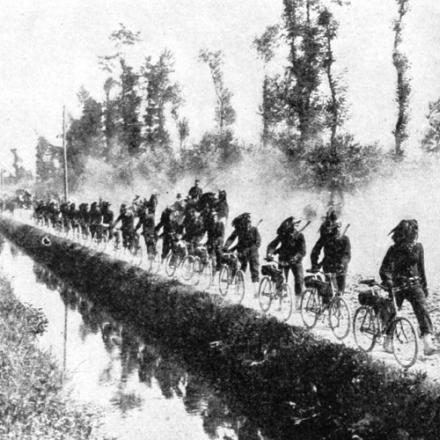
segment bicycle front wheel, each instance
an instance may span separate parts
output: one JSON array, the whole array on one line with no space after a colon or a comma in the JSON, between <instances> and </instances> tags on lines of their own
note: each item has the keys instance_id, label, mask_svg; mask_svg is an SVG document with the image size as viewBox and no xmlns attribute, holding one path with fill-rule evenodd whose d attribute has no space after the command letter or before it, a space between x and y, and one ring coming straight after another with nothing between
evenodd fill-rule
<instances>
[{"instance_id":1,"label":"bicycle front wheel","mask_svg":"<svg viewBox=\"0 0 440 440\"><path fill-rule=\"evenodd\" d=\"M211 260L208 260L204 265L202 262L202 268L199 277L199 282L198 284L201 290L208 290L211 288L213 281L213 268Z\"/></svg>"},{"instance_id":2,"label":"bicycle front wheel","mask_svg":"<svg viewBox=\"0 0 440 440\"><path fill-rule=\"evenodd\" d=\"M403 317L399 317L393 321L392 336L392 341L393 353L396 360L404 369L409 368L414 365L417 359L419 347L418 346L418 340L416 331L414 327L408 319Z\"/></svg>"},{"instance_id":3,"label":"bicycle front wheel","mask_svg":"<svg viewBox=\"0 0 440 440\"><path fill-rule=\"evenodd\" d=\"M259 286L258 295L258 299L261 310L264 313L268 312L270 308L272 300L272 282L268 276L264 276L261 280Z\"/></svg>"},{"instance_id":4,"label":"bicycle front wheel","mask_svg":"<svg viewBox=\"0 0 440 440\"><path fill-rule=\"evenodd\" d=\"M245 284L244 275L243 271L239 270L238 270L234 278L234 281L235 287L233 291L234 297L234 302L238 304L240 304L242 301L244 297L245 293Z\"/></svg>"},{"instance_id":5,"label":"bicycle front wheel","mask_svg":"<svg viewBox=\"0 0 440 440\"><path fill-rule=\"evenodd\" d=\"M223 265L219 273L218 283L220 295L224 297L227 295L230 281L230 270L228 266L224 265Z\"/></svg>"},{"instance_id":6,"label":"bicycle front wheel","mask_svg":"<svg viewBox=\"0 0 440 440\"><path fill-rule=\"evenodd\" d=\"M330 303L328 311L328 318L329 325L333 333L337 339L342 340L348 336L350 330L351 318L350 314L350 310L345 300L339 296L335 296Z\"/></svg>"},{"instance_id":7,"label":"bicycle front wheel","mask_svg":"<svg viewBox=\"0 0 440 440\"><path fill-rule=\"evenodd\" d=\"M170 277L174 276L175 273L178 265L178 257L171 251L168 255L166 259L165 266L165 270L166 274Z\"/></svg>"},{"instance_id":8,"label":"bicycle front wheel","mask_svg":"<svg viewBox=\"0 0 440 440\"><path fill-rule=\"evenodd\" d=\"M378 322L373 309L370 307L364 306L360 306L355 313L353 321L353 333L355 342L359 349L365 352L370 352L374 347L380 330Z\"/></svg>"},{"instance_id":9,"label":"bicycle front wheel","mask_svg":"<svg viewBox=\"0 0 440 440\"><path fill-rule=\"evenodd\" d=\"M301 302L300 309L301 317L306 328L311 329L315 326L318 319L321 313L321 300L319 296L316 288L307 288L303 293L301 298Z\"/></svg>"},{"instance_id":10,"label":"bicycle front wheel","mask_svg":"<svg viewBox=\"0 0 440 440\"><path fill-rule=\"evenodd\" d=\"M195 258L194 256L193 268L191 280L192 284L195 286L199 285L202 269L203 271L203 266L201 261L199 257L197 255Z\"/></svg>"},{"instance_id":11,"label":"bicycle front wheel","mask_svg":"<svg viewBox=\"0 0 440 440\"><path fill-rule=\"evenodd\" d=\"M187 256L183 259L182 264L182 268L181 272L182 274L182 279L185 281L190 281L193 275L194 265L194 257L192 256Z\"/></svg>"},{"instance_id":12,"label":"bicycle front wheel","mask_svg":"<svg viewBox=\"0 0 440 440\"><path fill-rule=\"evenodd\" d=\"M279 294L279 299L278 297L279 302L278 311L277 315L282 322L287 322L290 317L292 313L293 305L293 299L292 292L290 286L286 283L284 283Z\"/></svg>"}]
</instances>

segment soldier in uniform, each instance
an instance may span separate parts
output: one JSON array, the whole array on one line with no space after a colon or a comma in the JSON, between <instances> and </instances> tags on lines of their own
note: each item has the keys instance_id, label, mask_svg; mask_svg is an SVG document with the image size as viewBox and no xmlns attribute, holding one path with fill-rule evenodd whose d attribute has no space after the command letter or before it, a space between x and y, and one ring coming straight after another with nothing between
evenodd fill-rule
<instances>
[{"instance_id":1,"label":"soldier in uniform","mask_svg":"<svg viewBox=\"0 0 440 440\"><path fill-rule=\"evenodd\" d=\"M296 307L298 309L303 288L304 278L302 261L306 253L306 244L303 234L297 231L296 226L299 222L295 222L294 217L289 217L284 220L278 229L276 238L270 242L267 248L267 255L269 260L273 254L279 254L280 269L284 269L284 275L287 282L290 270L294 276L295 288Z\"/></svg>"},{"instance_id":2,"label":"soldier in uniform","mask_svg":"<svg viewBox=\"0 0 440 440\"><path fill-rule=\"evenodd\" d=\"M89 232L89 207L88 203L81 203L79 206L79 212L80 214L79 219L81 230L81 232L84 237L88 236Z\"/></svg>"},{"instance_id":3,"label":"soldier in uniform","mask_svg":"<svg viewBox=\"0 0 440 440\"><path fill-rule=\"evenodd\" d=\"M156 255L156 249L157 235L155 231L155 217L154 213L155 207L148 205L148 208L143 210L140 214L138 222L135 229L136 231L142 227L142 235L143 235L147 251L149 255Z\"/></svg>"},{"instance_id":4,"label":"soldier in uniform","mask_svg":"<svg viewBox=\"0 0 440 440\"><path fill-rule=\"evenodd\" d=\"M107 201L102 201L101 205L102 221L102 226L104 231L107 230L107 236L110 241L113 237L113 230L112 226L114 219L114 214L110 207L111 203Z\"/></svg>"},{"instance_id":5,"label":"soldier in uniform","mask_svg":"<svg viewBox=\"0 0 440 440\"><path fill-rule=\"evenodd\" d=\"M132 208L128 209L125 203L122 203L120 209L120 214L112 225L110 229L114 229L117 224L121 222L122 243L124 248L131 249L134 243L134 238L135 233L134 226L134 214Z\"/></svg>"},{"instance_id":6,"label":"soldier in uniform","mask_svg":"<svg viewBox=\"0 0 440 440\"><path fill-rule=\"evenodd\" d=\"M189 199L193 200L194 201L198 201L202 194L203 194L203 190L202 189L199 185L200 182L199 179L196 179L194 185L189 191L188 195Z\"/></svg>"},{"instance_id":7,"label":"soldier in uniform","mask_svg":"<svg viewBox=\"0 0 440 440\"><path fill-rule=\"evenodd\" d=\"M160 222L156 225L155 230L157 235L161 229L163 230L162 235L163 239L162 254L162 261L165 259L172 248L173 243L176 238L176 234L182 233L182 228L181 224L177 220L177 216L176 211L174 207L168 206L161 214Z\"/></svg>"},{"instance_id":8,"label":"soldier in uniform","mask_svg":"<svg viewBox=\"0 0 440 440\"><path fill-rule=\"evenodd\" d=\"M345 234L341 235L341 222L336 220L327 219L320 228L320 237L313 248L311 254L311 258L312 270L318 270L321 265L325 273L335 273L338 292L342 294L345 290L346 276L348 267L351 257L351 246L349 238ZM317 263L322 249L324 254L322 263Z\"/></svg>"},{"instance_id":9,"label":"soldier in uniform","mask_svg":"<svg viewBox=\"0 0 440 440\"><path fill-rule=\"evenodd\" d=\"M98 202L93 202L91 205L89 215L89 219L90 231L92 238L96 238L100 239L102 234L102 214L98 206Z\"/></svg>"},{"instance_id":10,"label":"soldier in uniform","mask_svg":"<svg viewBox=\"0 0 440 440\"><path fill-rule=\"evenodd\" d=\"M223 245L224 244L225 228L224 223L219 220L217 212L213 211L210 216L209 220L206 224L207 234L207 250L214 262L213 265L216 269L216 270L220 270L221 266L221 257Z\"/></svg>"},{"instance_id":11,"label":"soldier in uniform","mask_svg":"<svg viewBox=\"0 0 440 440\"><path fill-rule=\"evenodd\" d=\"M188 249L190 254L193 254L195 250L200 243L203 238L205 231L204 223L200 215L197 216L195 208L190 208L183 222L184 235L183 238L188 244Z\"/></svg>"},{"instance_id":12,"label":"soldier in uniform","mask_svg":"<svg viewBox=\"0 0 440 440\"><path fill-rule=\"evenodd\" d=\"M248 264L249 264L254 291L254 296L258 297L259 267L259 255L258 250L261 244L261 238L257 227L252 226L251 217L249 213L244 213L233 220L232 225L234 230L225 243L225 252L230 251L230 248L237 238L237 243L235 247L238 253L238 258L241 265L241 270L246 271Z\"/></svg>"},{"instance_id":13,"label":"soldier in uniform","mask_svg":"<svg viewBox=\"0 0 440 440\"><path fill-rule=\"evenodd\" d=\"M424 345L424 355L431 355L435 350L432 341L432 335L433 327L426 303L426 299L428 292L424 263L424 250L422 244L417 242L418 234L418 224L416 220L402 220L391 232L394 243L388 250L385 256L379 271L383 282L390 290L394 287L404 289L396 292L396 298L397 306L400 308L405 299L410 302L418 322ZM392 341L391 336L386 336L384 343L384 350L388 352L392 352Z\"/></svg>"}]
</instances>

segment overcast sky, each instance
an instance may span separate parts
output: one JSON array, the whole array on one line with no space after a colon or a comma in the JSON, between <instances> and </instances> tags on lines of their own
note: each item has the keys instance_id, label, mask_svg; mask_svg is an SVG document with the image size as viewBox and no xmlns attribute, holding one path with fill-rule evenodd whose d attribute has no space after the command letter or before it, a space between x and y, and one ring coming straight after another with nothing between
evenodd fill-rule
<instances>
[{"instance_id":1,"label":"overcast sky","mask_svg":"<svg viewBox=\"0 0 440 440\"><path fill-rule=\"evenodd\" d=\"M17 148L28 166L32 166L37 136L42 135L54 142L61 129L61 111L64 103L73 115L77 110L76 94L81 85L101 100L104 75L97 67L97 56L111 53L112 47L107 37L121 22L133 30L140 30L143 40L137 51L138 59L149 54L156 55L166 47L173 52L176 60L175 79L181 82L186 103L183 113L189 118L192 138L196 141L202 132L213 126L214 95L207 67L197 62L198 51L203 47L223 50L225 57L225 82L234 93L233 104L237 112L235 131L240 139L257 142L262 125L256 112L261 99L262 65L251 45L254 37L279 19L282 8L282 0L8 0L2 0L0 35L0 92L1 144L0 159L4 167L10 165L9 148ZM386 147L391 146L395 109L394 98L395 74L391 62L392 38L391 21L397 10L395 0L352 0L352 6L342 8L339 18L341 24L337 49L337 70L345 72L350 108L350 120L346 126L363 142L379 142ZM412 8L408 16L404 36L406 53L412 64L411 71L413 92L410 148L415 148L424 128L424 119L429 101L440 98L440 2L436 0L411 1ZM282 58L278 58L276 64L282 63Z\"/></svg>"}]
</instances>

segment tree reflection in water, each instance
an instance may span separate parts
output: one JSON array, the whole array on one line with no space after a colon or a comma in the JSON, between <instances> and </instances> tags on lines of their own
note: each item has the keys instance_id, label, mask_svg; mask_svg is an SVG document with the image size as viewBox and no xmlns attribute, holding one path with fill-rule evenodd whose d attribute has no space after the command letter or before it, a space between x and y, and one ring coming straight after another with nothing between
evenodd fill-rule
<instances>
[{"instance_id":1,"label":"tree reflection in water","mask_svg":"<svg viewBox=\"0 0 440 440\"><path fill-rule=\"evenodd\" d=\"M247 417L238 415L232 411L218 393L213 390L204 379L198 375L189 373L177 355L147 335L141 337L138 330L120 320L115 318L108 312L96 305L84 295L76 292L40 265L34 263L34 271L37 281L43 283L51 290L58 289L62 300L70 310L77 310L82 318L80 336L83 341L90 334L99 332L109 359L107 366L100 372L99 383L117 383L117 390L111 398L111 403L120 409L122 415L126 415L129 411L143 406L143 399L134 392L127 390L127 381L136 373L138 382L148 387L158 386L164 398L168 399L179 398L188 414L199 414L202 418L204 431L212 439L237 438L241 440L264 439L260 431Z\"/></svg>"}]
</instances>

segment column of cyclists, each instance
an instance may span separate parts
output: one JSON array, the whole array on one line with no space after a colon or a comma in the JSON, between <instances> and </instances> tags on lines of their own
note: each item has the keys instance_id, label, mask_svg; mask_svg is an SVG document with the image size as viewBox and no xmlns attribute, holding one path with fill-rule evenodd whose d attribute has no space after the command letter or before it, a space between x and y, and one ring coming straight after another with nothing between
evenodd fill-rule
<instances>
[{"instance_id":1,"label":"column of cyclists","mask_svg":"<svg viewBox=\"0 0 440 440\"><path fill-rule=\"evenodd\" d=\"M119 215L115 216L108 201L100 200L91 204L81 203L77 208L75 203L35 200L33 218L37 225L99 250L123 258L153 273L163 270L169 277L176 277L203 290L218 290L220 295L238 304L244 299L246 290L245 273L249 266L254 295L264 313L272 312L279 320L288 321L295 307L299 310L305 327L312 329L320 319L325 319L336 338L345 339L352 328L356 344L364 351L371 351L378 341L383 341L385 351L391 352L404 368L413 365L417 359L419 348L417 332L409 319L399 313L404 298L408 300L416 311L426 354L432 354L434 349L429 337L432 333L430 318L421 298L414 300L410 292L427 292L424 267L420 267L412 274L409 270L415 255L409 254L404 276L394 273L397 260L402 259L401 252L394 252L381 267L382 284L370 279L358 282L367 289L359 293L360 306L351 321L350 308L344 298L346 274L351 256L350 241L334 209L328 211L319 229L319 238L311 251L311 267L304 278L302 264L306 251L303 231L311 222L290 217L281 222L274 238L267 247L265 261L260 270L258 250L261 244L260 234L249 213L244 213L232 220L233 233L225 240L225 226L228 218L229 208L225 191L203 193L197 180L185 198L178 194L175 201L162 211L159 222L154 221L159 195L155 190L148 200L136 196L131 202L120 205ZM418 226L416 220L404 220L392 231L395 244L389 250L412 247L417 250L421 245L417 241ZM294 277L295 295L292 294L288 279L290 271Z\"/></svg>"}]
</instances>

